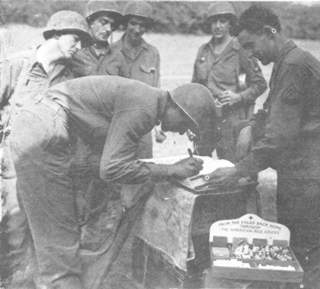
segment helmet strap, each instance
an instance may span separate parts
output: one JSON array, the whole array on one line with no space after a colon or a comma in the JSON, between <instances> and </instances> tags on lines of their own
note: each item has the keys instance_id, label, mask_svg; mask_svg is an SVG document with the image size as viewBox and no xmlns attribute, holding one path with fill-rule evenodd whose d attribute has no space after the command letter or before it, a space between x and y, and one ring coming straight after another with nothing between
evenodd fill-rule
<instances>
[{"instance_id":1,"label":"helmet strap","mask_svg":"<svg viewBox=\"0 0 320 289\"><path fill-rule=\"evenodd\" d=\"M109 41L107 40L105 41L94 41L94 46L97 48L105 48L109 47Z\"/></svg>"}]
</instances>

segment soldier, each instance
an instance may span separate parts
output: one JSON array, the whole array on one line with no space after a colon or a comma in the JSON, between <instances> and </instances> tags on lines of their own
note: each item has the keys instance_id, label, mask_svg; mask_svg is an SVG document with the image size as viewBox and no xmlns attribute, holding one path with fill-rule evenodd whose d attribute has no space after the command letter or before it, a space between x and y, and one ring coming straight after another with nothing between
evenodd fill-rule
<instances>
[{"instance_id":1,"label":"soldier","mask_svg":"<svg viewBox=\"0 0 320 289\"><path fill-rule=\"evenodd\" d=\"M212 120L208 127L214 128L215 107L209 92L204 86L197 84L187 84L169 92L149 86L140 82L115 76L89 76L64 82L51 88L33 105L22 107L12 123L12 128L9 140L17 173L17 188L25 210L35 249L39 273L39 285L43 288L60 288L77 289L84 288L81 278L82 272L79 251L80 232L75 207L75 194L72 188L72 180L69 174L75 135L79 136L90 145L100 145L102 155L99 159L91 160L97 174L106 182L131 183L148 183L171 177L184 178L198 173L202 167L202 161L192 156L172 165L160 165L138 161L136 153L140 138L149 132L160 120L162 129L182 133L190 128L197 136L203 128L203 118ZM131 228L129 225L122 230L122 221L115 231L115 236L106 239L105 252L108 256L93 273L108 272L110 266L117 255ZM102 282L94 277L95 284ZM98 288L89 284L87 288ZM147 191L143 198L151 192Z\"/></svg>"},{"instance_id":2,"label":"soldier","mask_svg":"<svg viewBox=\"0 0 320 289\"><path fill-rule=\"evenodd\" d=\"M128 75L124 59L121 54L117 50L110 47L109 42L112 32L118 28L122 16L115 2L103 0L92 0L87 3L86 19L90 28L92 39L90 44L82 49L74 56L72 64L72 70L76 77L92 75L118 75L127 77Z\"/></svg>"},{"instance_id":3,"label":"soldier","mask_svg":"<svg viewBox=\"0 0 320 289\"><path fill-rule=\"evenodd\" d=\"M125 32L121 39L112 45L115 48L124 55L129 72L129 78L138 80L155 87L159 87L160 75L160 56L157 48L146 42L143 38L144 33L151 27L152 21L152 9L151 5L143 1L131 1L124 7L123 14L123 22L126 28Z\"/></svg>"},{"instance_id":4,"label":"soldier","mask_svg":"<svg viewBox=\"0 0 320 289\"><path fill-rule=\"evenodd\" d=\"M248 58L244 51L240 46L238 41L234 36L234 32L237 20L235 11L231 3L225 2L217 2L210 5L208 9L208 22L210 26L212 35L211 40L200 47L195 61L192 82L201 83L209 88L221 112L219 128L220 140L217 147L217 154L219 158L227 159L233 162L236 160L235 151L236 153L235 128L240 121L248 119L253 111L256 98L262 94L266 89L266 82L256 61ZM200 153L212 155L204 147Z\"/></svg>"},{"instance_id":5,"label":"soldier","mask_svg":"<svg viewBox=\"0 0 320 289\"><path fill-rule=\"evenodd\" d=\"M271 167L277 170L277 209L279 222L288 226L291 231L291 244L305 272L304 288L310 289L320 288L319 260L320 228L320 185L319 181L320 171L320 136L319 132L320 122L319 92L320 70L320 62L309 53L297 47L295 43L282 35L280 22L278 16L268 8L253 6L243 12L240 18L240 33L238 37L242 46L261 61L263 65L274 63L270 84L270 92L264 106L267 113L266 125L262 137L254 144L250 153L233 168L225 168L217 170L212 176L214 180L222 185L236 183L239 178Z\"/></svg>"},{"instance_id":6,"label":"soldier","mask_svg":"<svg viewBox=\"0 0 320 289\"><path fill-rule=\"evenodd\" d=\"M71 68L75 77L79 77L93 75L114 75L127 76L125 62L124 58L120 52L110 47L109 40L114 30L118 28L122 16L116 3L111 1L103 0L92 0L87 3L86 12L86 19L89 26L92 37L92 41L76 53L72 60L72 64ZM112 218L107 214L100 214L104 211L112 212L106 209L106 204L111 205L106 196L106 191L110 194L111 187L94 175L80 169L88 159L94 157L98 153L95 147L88 147L79 138L73 162L73 178L74 188L78 193L78 203L79 217L83 223L82 230L83 237L81 241L82 248L87 250L86 255L91 255L91 259L99 247L108 234L107 229L103 230L101 228L100 222L110 222L103 227L111 226ZM115 195L119 194L115 188ZM115 206L117 203L117 198L115 198Z\"/></svg>"},{"instance_id":7,"label":"soldier","mask_svg":"<svg viewBox=\"0 0 320 289\"><path fill-rule=\"evenodd\" d=\"M142 1L129 1L123 10L123 23L126 27L125 32L119 41L118 41L112 45L116 50L121 52L125 59L125 64L128 71L128 78L136 79L154 87L160 87L160 57L158 49L145 41L143 38L144 33L152 26L152 6L146 2ZM143 139L144 144L141 145L140 154L142 158L152 158L152 141L151 134ZM156 140L160 142L164 141L165 136L159 128L155 128L155 132Z\"/></svg>"},{"instance_id":8,"label":"soldier","mask_svg":"<svg viewBox=\"0 0 320 289\"><path fill-rule=\"evenodd\" d=\"M80 46L80 40L85 41L90 37L85 19L78 13L71 11L59 11L51 16L43 33L45 40L35 51L21 54L15 56L4 60L2 74L4 81L2 89L2 104L11 104L2 109L4 124L5 124L3 129L8 131L8 123L10 118L14 118L15 112L20 106L27 106L37 101L37 95L42 92L54 83L57 83L72 77L67 62ZM10 149L5 138L2 145L5 152L1 161L4 173L2 175L4 186L4 192L8 198L5 205L7 210L8 228L7 232L10 251L8 254L12 283L9 288L25 288L34 287L32 279L33 269L34 271L30 235L26 226L26 218L23 208L19 208L18 202L15 198L16 194L15 186L16 176L14 167L12 162Z\"/></svg>"},{"instance_id":9,"label":"soldier","mask_svg":"<svg viewBox=\"0 0 320 289\"><path fill-rule=\"evenodd\" d=\"M125 60L125 64L128 71L128 78L139 80L149 85L156 87L160 87L160 57L158 49L145 41L143 38L144 33L152 27L152 6L146 2L142 1L129 1L123 9L123 23L125 27L125 32L119 41L118 41L111 46L121 53ZM109 279L111 283L121 282L124 283L129 278L130 286L134 286L130 275L131 269L131 251L132 235L126 243L120 256L113 270L114 276L113 280ZM152 158L153 152L152 133L142 137L138 152L139 158ZM129 206L133 201L134 195L140 191L140 186L123 186L121 194L124 205ZM155 140L162 143L166 137L160 127L154 127ZM115 288L124 285L120 284L112 284Z\"/></svg>"},{"instance_id":10,"label":"soldier","mask_svg":"<svg viewBox=\"0 0 320 289\"><path fill-rule=\"evenodd\" d=\"M14 89L14 93L12 102L19 106L29 102L39 93L45 90L52 85L68 79L73 78L69 65L70 60L77 50L81 48L81 41L86 42L90 37L87 24L84 18L76 12L64 10L56 13L51 16L43 33L45 41L22 62L22 66Z\"/></svg>"}]
</instances>

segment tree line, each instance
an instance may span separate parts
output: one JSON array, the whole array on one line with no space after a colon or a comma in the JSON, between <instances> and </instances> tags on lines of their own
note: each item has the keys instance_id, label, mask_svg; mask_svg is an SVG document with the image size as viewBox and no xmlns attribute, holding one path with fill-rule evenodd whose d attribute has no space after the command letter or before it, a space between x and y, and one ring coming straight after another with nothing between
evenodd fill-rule
<instances>
[{"instance_id":1,"label":"tree line","mask_svg":"<svg viewBox=\"0 0 320 289\"><path fill-rule=\"evenodd\" d=\"M204 34L209 33L209 28L206 21L207 15L207 9L211 2L161 1L150 2L154 9L154 24L152 30L159 33ZM59 10L66 9L74 10L84 14L86 1L78 0L67 0L63 1L59 0L0 0L0 14L2 24L17 23L22 23L37 27L44 26L51 14ZM303 5L292 2L261 2L257 5L264 5L269 7L276 11L280 17L282 24L284 33L290 38L309 39L320 39L320 9L320 5L314 2L312 6ZM238 14L254 2L233 2ZM123 8L125 1L118 1L119 9Z\"/></svg>"}]
</instances>

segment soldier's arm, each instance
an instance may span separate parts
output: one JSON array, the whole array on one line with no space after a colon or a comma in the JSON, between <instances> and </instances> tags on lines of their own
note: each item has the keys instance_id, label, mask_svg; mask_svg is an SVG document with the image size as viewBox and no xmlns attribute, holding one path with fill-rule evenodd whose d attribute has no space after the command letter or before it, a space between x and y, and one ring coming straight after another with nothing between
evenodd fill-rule
<instances>
[{"instance_id":1,"label":"soldier's arm","mask_svg":"<svg viewBox=\"0 0 320 289\"><path fill-rule=\"evenodd\" d=\"M267 84L257 61L252 58L248 58L241 48L239 51L240 55L239 60L240 58L240 70L244 72L246 76L246 82L247 88L240 93L242 101L246 103L254 103L257 97L259 97L267 88Z\"/></svg>"},{"instance_id":2,"label":"soldier's arm","mask_svg":"<svg viewBox=\"0 0 320 289\"><path fill-rule=\"evenodd\" d=\"M18 79L23 67L25 59L24 57L13 57L11 58L4 59L1 61L0 82L0 102L1 106L8 104L9 101L14 92Z\"/></svg>"},{"instance_id":3,"label":"soldier's arm","mask_svg":"<svg viewBox=\"0 0 320 289\"><path fill-rule=\"evenodd\" d=\"M314 78L315 80L320 81L320 62L311 54L307 52L308 53L305 53L304 63L306 66L306 67L310 72Z\"/></svg>"},{"instance_id":4,"label":"soldier's arm","mask_svg":"<svg viewBox=\"0 0 320 289\"><path fill-rule=\"evenodd\" d=\"M190 82L198 83L202 84L208 87L214 97L217 97L221 95L223 91L217 87L212 79L210 79L210 72L208 68L207 62L211 60L204 56L205 47L206 43L199 48L194 64L193 69L192 81Z\"/></svg>"},{"instance_id":5,"label":"soldier's arm","mask_svg":"<svg viewBox=\"0 0 320 289\"><path fill-rule=\"evenodd\" d=\"M132 184L145 182L151 178L159 178L168 176L167 166L148 163L137 160L136 153L140 138L152 129L152 121L148 115L142 110L134 110L130 111L126 110L126 111L117 112L113 117L108 133L100 163L100 176L104 181L117 182L125 184Z\"/></svg>"},{"instance_id":6,"label":"soldier's arm","mask_svg":"<svg viewBox=\"0 0 320 289\"><path fill-rule=\"evenodd\" d=\"M85 57L86 57L83 51L84 50L78 50L73 56L69 62L69 67L72 73L74 78L85 76L87 75L87 74L86 70L87 66L85 62Z\"/></svg>"},{"instance_id":7,"label":"soldier's arm","mask_svg":"<svg viewBox=\"0 0 320 289\"><path fill-rule=\"evenodd\" d=\"M194 60L193 71L191 82L196 83L201 83L201 82L198 75L197 67L197 63L201 57L202 52L203 48L202 46L201 46L198 51L196 57L195 62Z\"/></svg>"},{"instance_id":8,"label":"soldier's arm","mask_svg":"<svg viewBox=\"0 0 320 289\"><path fill-rule=\"evenodd\" d=\"M156 54L155 69L157 70L155 70L154 85L152 86L156 87L160 87L160 55L157 49L156 50Z\"/></svg>"},{"instance_id":9,"label":"soldier's arm","mask_svg":"<svg viewBox=\"0 0 320 289\"><path fill-rule=\"evenodd\" d=\"M0 63L0 105L1 103L0 109L7 104L11 94L12 94L13 90L13 88L11 76L11 70L8 62L6 59L2 59Z\"/></svg>"}]
</instances>

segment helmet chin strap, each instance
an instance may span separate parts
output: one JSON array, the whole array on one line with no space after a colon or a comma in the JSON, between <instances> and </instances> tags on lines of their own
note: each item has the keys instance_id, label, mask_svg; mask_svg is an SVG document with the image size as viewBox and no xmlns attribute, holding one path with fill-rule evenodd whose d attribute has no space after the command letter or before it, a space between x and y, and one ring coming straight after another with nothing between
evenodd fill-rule
<instances>
[{"instance_id":1,"label":"helmet chin strap","mask_svg":"<svg viewBox=\"0 0 320 289\"><path fill-rule=\"evenodd\" d=\"M109 47L109 41L107 40L105 41L94 41L94 46L97 48L105 48Z\"/></svg>"}]
</instances>

